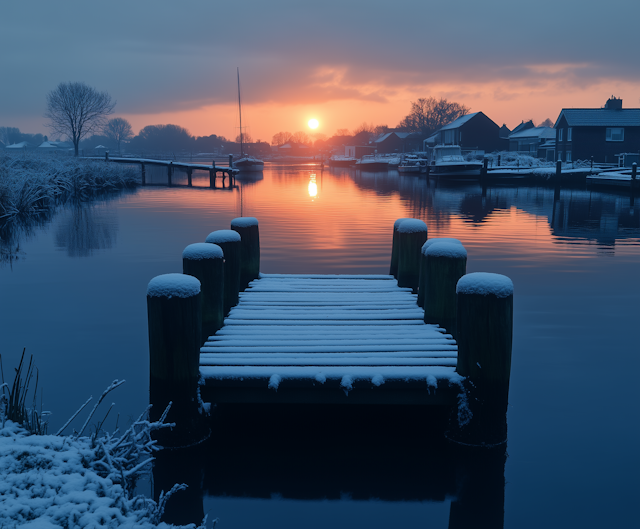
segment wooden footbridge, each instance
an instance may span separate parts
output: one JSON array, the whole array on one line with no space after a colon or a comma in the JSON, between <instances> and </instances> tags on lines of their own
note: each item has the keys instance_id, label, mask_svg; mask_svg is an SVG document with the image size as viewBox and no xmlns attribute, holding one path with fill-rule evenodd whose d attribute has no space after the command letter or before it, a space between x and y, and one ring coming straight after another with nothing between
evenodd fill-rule
<instances>
[{"instance_id":1,"label":"wooden footbridge","mask_svg":"<svg viewBox=\"0 0 640 529\"><path fill-rule=\"evenodd\" d=\"M231 186L239 170L232 166L232 157L230 157L230 166L216 166L215 161L210 165L175 161L140 158L118 157L110 157L107 152L104 158L98 157L87 157L87 159L103 160L107 162L118 163L123 164L140 165L141 171L141 181L142 185L147 185L146 170L147 167L164 167L167 172L167 186L173 186L174 172L177 169L187 174L187 186L192 188L192 181L193 171L204 171L209 173L210 183L210 188L216 188L216 178L219 172L222 179L222 187L224 187L226 178L229 178L229 185Z\"/></svg>"},{"instance_id":2,"label":"wooden footbridge","mask_svg":"<svg viewBox=\"0 0 640 529\"><path fill-rule=\"evenodd\" d=\"M200 372L204 379L203 398L219 403L244 403L401 404L452 404L460 389L458 385L462 378L455 371L457 360L457 346L451 335L437 326L424 324L424 312L416 303L417 297L410 288L400 288L392 275L297 275L263 274L240 295L239 304L232 309L223 326L200 350Z\"/></svg>"},{"instance_id":3,"label":"wooden footbridge","mask_svg":"<svg viewBox=\"0 0 640 529\"><path fill-rule=\"evenodd\" d=\"M218 404L282 404L450 406L452 412L448 436L461 443L484 446L500 445L506 441L506 411L510 372L513 307L513 284L504 275L480 273L466 274L467 252L458 240L427 240L427 225L417 219L399 219L394 227L391 275L305 275L259 274L258 220L254 218L233 219L230 230L219 230L208 235L206 242L189 245L183 252L183 274L168 274L152 279L147 290L150 355L150 394L158 415L171 400L176 411L168 419L182 423L181 434L166 442L185 443L201 433L202 414L194 404L203 401Z\"/></svg>"}]
</instances>

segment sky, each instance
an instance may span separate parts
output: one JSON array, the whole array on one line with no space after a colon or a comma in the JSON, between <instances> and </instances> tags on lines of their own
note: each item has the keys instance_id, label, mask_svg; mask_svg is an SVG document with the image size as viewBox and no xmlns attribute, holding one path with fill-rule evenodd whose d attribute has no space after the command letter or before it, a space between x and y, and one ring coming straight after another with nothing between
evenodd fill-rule
<instances>
[{"instance_id":1,"label":"sky","mask_svg":"<svg viewBox=\"0 0 640 529\"><path fill-rule=\"evenodd\" d=\"M215 134L233 138L239 133L236 68L240 69L243 123L254 140L270 141L277 131L310 131L306 123L313 117L321 123L316 131L331 136L340 128L354 129L363 122L394 127L409 112L411 103L422 97L446 98L488 115L495 123L513 128L523 120L556 120L562 108L600 108L612 94L623 99L624 108L640 108L640 55L638 47L640 4L637 0L539 0L534 3L499 0L415 1L333 1L316 2L247 0L239 2L145 0L101 2L26 0L0 3L0 126L19 127L22 132L47 134L45 117L46 94L62 82L80 81L108 93L117 101L114 115L129 119L136 134L143 126L172 123L183 126L196 136Z\"/></svg>"}]
</instances>

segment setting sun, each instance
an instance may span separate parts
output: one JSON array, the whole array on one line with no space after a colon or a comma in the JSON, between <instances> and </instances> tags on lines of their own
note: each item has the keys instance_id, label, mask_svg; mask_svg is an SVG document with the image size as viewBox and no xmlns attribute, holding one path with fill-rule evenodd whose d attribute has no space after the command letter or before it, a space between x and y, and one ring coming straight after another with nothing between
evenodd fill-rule
<instances>
[{"instance_id":1,"label":"setting sun","mask_svg":"<svg viewBox=\"0 0 640 529\"><path fill-rule=\"evenodd\" d=\"M308 122L308 126L312 129L316 129L319 125L319 123L317 119L310 119Z\"/></svg>"}]
</instances>

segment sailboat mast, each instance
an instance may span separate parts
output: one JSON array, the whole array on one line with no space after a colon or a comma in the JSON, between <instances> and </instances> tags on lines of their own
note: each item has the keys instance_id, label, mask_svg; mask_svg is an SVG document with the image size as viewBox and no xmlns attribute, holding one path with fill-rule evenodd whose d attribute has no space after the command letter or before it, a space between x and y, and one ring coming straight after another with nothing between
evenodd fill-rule
<instances>
[{"instance_id":1,"label":"sailboat mast","mask_svg":"<svg viewBox=\"0 0 640 529\"><path fill-rule=\"evenodd\" d=\"M240 134L240 153L241 159L243 156L243 132L242 128L241 109L240 83L239 78L239 67L237 67L237 76L238 92L239 112Z\"/></svg>"}]
</instances>

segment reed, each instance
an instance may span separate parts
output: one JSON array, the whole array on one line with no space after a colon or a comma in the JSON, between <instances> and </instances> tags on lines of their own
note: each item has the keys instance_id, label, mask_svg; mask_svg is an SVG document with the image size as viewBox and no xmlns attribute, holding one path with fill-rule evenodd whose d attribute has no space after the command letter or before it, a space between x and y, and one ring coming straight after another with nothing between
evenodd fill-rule
<instances>
[{"instance_id":1,"label":"reed","mask_svg":"<svg viewBox=\"0 0 640 529\"><path fill-rule=\"evenodd\" d=\"M135 188L138 184L138 173L133 167L75 158L61 158L31 154L17 155L0 153L0 220L6 220L22 216L41 215L72 199L82 201L90 200L99 196L128 188Z\"/></svg>"}]
</instances>

